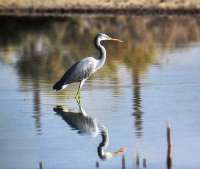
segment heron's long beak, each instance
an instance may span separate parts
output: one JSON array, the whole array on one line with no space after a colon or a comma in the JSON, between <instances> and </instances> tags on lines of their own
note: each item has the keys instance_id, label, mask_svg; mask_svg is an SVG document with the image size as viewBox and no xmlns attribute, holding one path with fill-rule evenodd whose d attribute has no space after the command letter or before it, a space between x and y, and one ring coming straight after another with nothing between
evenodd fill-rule
<instances>
[{"instance_id":1,"label":"heron's long beak","mask_svg":"<svg viewBox=\"0 0 200 169\"><path fill-rule=\"evenodd\" d=\"M119 42L123 42L123 41L118 39L112 38L109 40Z\"/></svg>"},{"instance_id":2,"label":"heron's long beak","mask_svg":"<svg viewBox=\"0 0 200 169\"><path fill-rule=\"evenodd\" d=\"M125 153L126 152L126 148L124 147L122 148L121 148L115 152L113 153L116 155L121 155Z\"/></svg>"}]
</instances>

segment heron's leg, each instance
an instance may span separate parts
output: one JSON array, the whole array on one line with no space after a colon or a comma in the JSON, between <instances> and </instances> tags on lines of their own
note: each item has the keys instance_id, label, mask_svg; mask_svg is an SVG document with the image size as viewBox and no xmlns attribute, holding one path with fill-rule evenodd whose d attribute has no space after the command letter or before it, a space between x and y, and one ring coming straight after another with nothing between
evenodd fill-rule
<instances>
[{"instance_id":1,"label":"heron's leg","mask_svg":"<svg viewBox=\"0 0 200 169\"><path fill-rule=\"evenodd\" d=\"M87 79L84 79L80 82L79 87L77 93L75 97L76 100L80 102L80 89L81 89L83 85L86 80Z\"/></svg>"},{"instance_id":2,"label":"heron's leg","mask_svg":"<svg viewBox=\"0 0 200 169\"><path fill-rule=\"evenodd\" d=\"M80 82L77 92L75 98L78 103L79 105L80 103L80 94L81 82Z\"/></svg>"},{"instance_id":3,"label":"heron's leg","mask_svg":"<svg viewBox=\"0 0 200 169\"><path fill-rule=\"evenodd\" d=\"M83 107L82 106L81 101L76 100L78 104L79 110L81 112L83 116L87 116L87 114Z\"/></svg>"}]
</instances>

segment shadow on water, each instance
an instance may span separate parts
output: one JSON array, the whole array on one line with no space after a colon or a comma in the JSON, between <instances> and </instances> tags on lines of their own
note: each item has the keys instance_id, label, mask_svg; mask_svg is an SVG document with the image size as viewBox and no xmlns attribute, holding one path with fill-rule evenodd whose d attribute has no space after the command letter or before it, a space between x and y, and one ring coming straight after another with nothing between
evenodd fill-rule
<instances>
[{"instance_id":1,"label":"shadow on water","mask_svg":"<svg viewBox=\"0 0 200 169\"><path fill-rule=\"evenodd\" d=\"M142 102L141 95L141 85L139 81L140 80L140 76L137 71L133 71L133 108L134 112L133 110L133 115L135 118L135 122L134 122L136 134L136 135L139 139L142 135L142 127L143 129L142 125L143 119L142 117L143 113L141 109L142 109L141 100Z\"/></svg>"},{"instance_id":2,"label":"shadow on water","mask_svg":"<svg viewBox=\"0 0 200 169\"><path fill-rule=\"evenodd\" d=\"M33 96L34 102L33 100L34 104L34 109L33 113L34 111L33 117L35 120L35 127L37 131L37 134L40 134L38 135L42 134L41 118L41 108L40 93L40 89L38 81L35 81L33 84Z\"/></svg>"},{"instance_id":3,"label":"shadow on water","mask_svg":"<svg viewBox=\"0 0 200 169\"><path fill-rule=\"evenodd\" d=\"M42 129L41 118L41 100L40 96L41 88L41 81L48 83L50 90L52 84L57 80L70 65L84 57L97 52L92 44L97 32L105 32L126 41L122 46L105 44L108 51L108 56L106 64L102 70L98 72L98 77L104 79L109 78L115 85L112 90L113 94L119 93L120 89L118 89L119 79L116 75L119 64L124 65L132 74L132 84L133 88L132 99L133 112L135 132L137 137L141 137L143 132L143 114L146 113L142 111L142 86L139 80L148 72L148 68L154 64L160 65L157 61L160 54L168 50L181 50L188 47L191 44L200 41L200 22L199 17L189 16L125 16L73 16L58 20L50 19L16 19L0 18L1 25L0 32L0 49L1 53L0 58L1 62L8 64L14 64L20 79L20 86L24 91L31 86L33 94L33 99L34 105L33 116L35 120L35 126L40 134ZM53 97L60 97L58 95Z\"/></svg>"},{"instance_id":4,"label":"shadow on water","mask_svg":"<svg viewBox=\"0 0 200 169\"><path fill-rule=\"evenodd\" d=\"M87 134L93 136L93 137L97 137L99 135L101 136L102 140L99 144L97 148L97 152L100 159L104 160L108 160L121 155L125 152L125 148L121 148L118 150L114 152L110 152L106 150L109 144L109 135L107 127L106 127L102 124L101 124L95 119L87 115L86 111L84 110L80 104L78 104L79 108L79 112L72 112L68 110L64 110L62 106L57 106L52 109L57 113L57 115L61 116L64 121L73 129L77 130L79 135L80 134L83 135L83 134Z\"/></svg>"}]
</instances>

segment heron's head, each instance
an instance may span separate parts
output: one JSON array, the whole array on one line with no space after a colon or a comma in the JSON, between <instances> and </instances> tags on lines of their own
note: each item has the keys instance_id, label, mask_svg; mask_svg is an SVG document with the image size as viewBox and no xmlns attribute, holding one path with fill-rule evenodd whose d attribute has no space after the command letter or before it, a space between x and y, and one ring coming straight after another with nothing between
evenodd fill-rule
<instances>
[{"instance_id":1,"label":"heron's head","mask_svg":"<svg viewBox=\"0 0 200 169\"><path fill-rule=\"evenodd\" d=\"M126 152L126 148L124 147L121 148L115 152L117 156L118 155L122 155Z\"/></svg>"},{"instance_id":2,"label":"heron's head","mask_svg":"<svg viewBox=\"0 0 200 169\"><path fill-rule=\"evenodd\" d=\"M123 155L126 151L126 148L120 148L120 149L114 152L110 152L105 150L99 151L98 150L99 156L102 160L108 160L113 158L119 156Z\"/></svg>"},{"instance_id":3,"label":"heron's head","mask_svg":"<svg viewBox=\"0 0 200 169\"><path fill-rule=\"evenodd\" d=\"M101 41L107 41L105 40L110 41L122 42L124 42L120 40L115 38L111 38L111 37L103 33L98 33L96 37L96 40Z\"/></svg>"}]
</instances>

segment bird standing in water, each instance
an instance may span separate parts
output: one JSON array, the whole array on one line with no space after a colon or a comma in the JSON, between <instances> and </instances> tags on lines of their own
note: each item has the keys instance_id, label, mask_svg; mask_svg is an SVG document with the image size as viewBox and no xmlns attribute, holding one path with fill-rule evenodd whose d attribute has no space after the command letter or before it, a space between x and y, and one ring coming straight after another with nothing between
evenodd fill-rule
<instances>
[{"instance_id":1,"label":"bird standing in water","mask_svg":"<svg viewBox=\"0 0 200 169\"><path fill-rule=\"evenodd\" d=\"M98 33L95 39L95 45L98 50L99 50L100 54L98 58L97 59L93 57L87 57L79 61L73 65L67 70L59 81L54 84L53 89L57 91L65 88L71 83L79 82L79 85L78 90L75 97L76 99L76 100L80 101L80 90L86 80L95 72L99 69L105 64L106 56L106 50L103 45L102 47L101 41L113 41L122 42L121 40L112 38L107 35L102 33Z\"/></svg>"}]
</instances>

